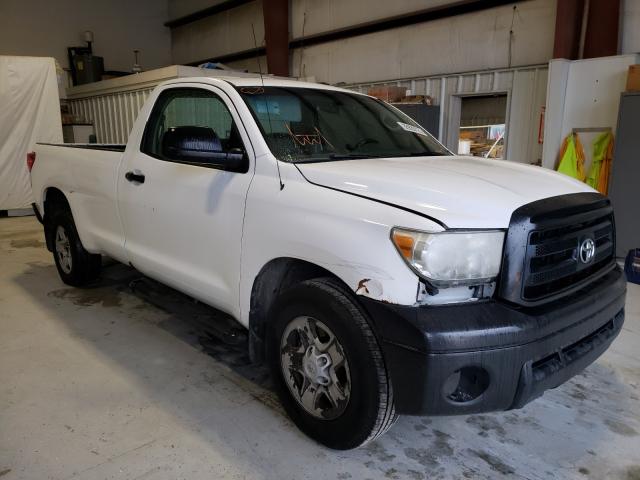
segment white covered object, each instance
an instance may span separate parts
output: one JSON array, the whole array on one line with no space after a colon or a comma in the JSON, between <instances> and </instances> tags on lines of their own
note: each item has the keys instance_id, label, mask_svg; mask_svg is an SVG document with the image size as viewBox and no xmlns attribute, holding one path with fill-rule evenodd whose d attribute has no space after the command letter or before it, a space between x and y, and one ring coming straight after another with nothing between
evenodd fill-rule
<instances>
[{"instance_id":1,"label":"white covered object","mask_svg":"<svg viewBox=\"0 0 640 480\"><path fill-rule=\"evenodd\" d=\"M33 199L26 162L27 152L32 151L36 142L62 143L62 130L58 89L55 62L54 58L34 57L0 56L0 210L7 210L29 207Z\"/></svg>"}]
</instances>

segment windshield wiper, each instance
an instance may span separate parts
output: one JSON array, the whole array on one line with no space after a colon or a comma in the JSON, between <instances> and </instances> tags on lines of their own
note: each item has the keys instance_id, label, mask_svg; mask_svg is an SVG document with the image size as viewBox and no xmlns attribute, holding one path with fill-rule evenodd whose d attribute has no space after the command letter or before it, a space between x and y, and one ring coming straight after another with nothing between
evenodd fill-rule
<instances>
[{"instance_id":1,"label":"windshield wiper","mask_svg":"<svg viewBox=\"0 0 640 480\"><path fill-rule=\"evenodd\" d=\"M432 152L427 151L423 152L412 152L405 155L401 155L404 157L423 156L451 156L447 153L437 152Z\"/></svg>"},{"instance_id":2,"label":"windshield wiper","mask_svg":"<svg viewBox=\"0 0 640 480\"><path fill-rule=\"evenodd\" d=\"M360 159L381 158L379 155L357 154L352 154L332 153L324 157L315 157L299 158L292 163L315 163L328 162L342 160Z\"/></svg>"},{"instance_id":3,"label":"windshield wiper","mask_svg":"<svg viewBox=\"0 0 640 480\"><path fill-rule=\"evenodd\" d=\"M332 153L327 157L332 160L355 159L381 158L379 155L366 154L348 153L342 154L344 153Z\"/></svg>"}]
</instances>

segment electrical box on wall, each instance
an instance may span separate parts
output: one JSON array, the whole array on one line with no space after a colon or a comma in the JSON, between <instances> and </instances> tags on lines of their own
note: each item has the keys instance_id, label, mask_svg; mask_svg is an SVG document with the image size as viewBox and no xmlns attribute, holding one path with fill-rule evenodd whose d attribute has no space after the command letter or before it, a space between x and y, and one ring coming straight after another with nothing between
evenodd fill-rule
<instances>
[{"instance_id":1,"label":"electrical box on wall","mask_svg":"<svg viewBox=\"0 0 640 480\"><path fill-rule=\"evenodd\" d=\"M72 58L73 63L72 67L72 71L74 74L74 84L79 85L101 81L104 70L104 65L103 58L89 53L84 53L82 54L74 55Z\"/></svg>"}]
</instances>

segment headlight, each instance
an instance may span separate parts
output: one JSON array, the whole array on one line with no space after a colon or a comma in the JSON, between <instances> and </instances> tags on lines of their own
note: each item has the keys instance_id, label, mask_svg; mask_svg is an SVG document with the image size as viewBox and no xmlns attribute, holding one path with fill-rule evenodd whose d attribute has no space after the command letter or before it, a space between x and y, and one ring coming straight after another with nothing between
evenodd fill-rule
<instances>
[{"instance_id":1,"label":"headlight","mask_svg":"<svg viewBox=\"0 0 640 480\"><path fill-rule=\"evenodd\" d=\"M393 228L391 236L392 240L399 253L411 268L420 276L427 280L435 286L448 287L460 285L476 285L491 282L496 278L500 270L504 238L504 231L450 231L430 233L398 228Z\"/></svg>"}]
</instances>

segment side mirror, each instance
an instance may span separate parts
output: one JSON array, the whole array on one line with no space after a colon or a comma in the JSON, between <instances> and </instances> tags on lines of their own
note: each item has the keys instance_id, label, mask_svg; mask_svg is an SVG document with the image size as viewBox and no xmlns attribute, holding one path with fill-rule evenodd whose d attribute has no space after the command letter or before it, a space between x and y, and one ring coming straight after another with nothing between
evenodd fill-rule
<instances>
[{"instance_id":1,"label":"side mirror","mask_svg":"<svg viewBox=\"0 0 640 480\"><path fill-rule=\"evenodd\" d=\"M227 171L246 172L248 168L248 160L244 151L238 148L233 149L228 152L224 152L220 140L213 129L207 127L185 126L172 127L164 133L162 140L162 156L173 161L195 165L221 169Z\"/></svg>"}]
</instances>

